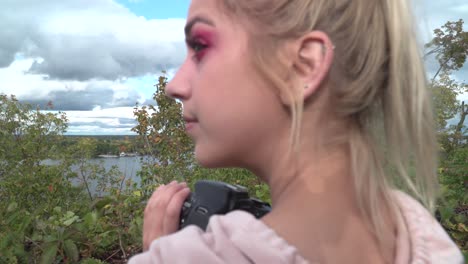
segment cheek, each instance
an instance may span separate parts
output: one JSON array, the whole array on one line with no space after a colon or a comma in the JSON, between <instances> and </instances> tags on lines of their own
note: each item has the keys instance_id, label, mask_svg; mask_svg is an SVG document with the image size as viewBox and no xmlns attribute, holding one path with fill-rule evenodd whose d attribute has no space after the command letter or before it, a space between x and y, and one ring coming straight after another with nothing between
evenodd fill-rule
<instances>
[{"instance_id":1,"label":"cheek","mask_svg":"<svg viewBox=\"0 0 468 264\"><path fill-rule=\"evenodd\" d=\"M211 122L215 122L230 128L231 124L249 124L248 119L253 119L252 122L258 122L257 116L271 107L272 91L264 86L266 85L257 80L258 76L253 73L247 62L243 60L244 56L235 47L232 52L224 53L216 49L211 50L204 62L197 72L197 78L194 84L193 91L193 95L196 99L197 109L202 110L199 114Z\"/></svg>"},{"instance_id":2,"label":"cheek","mask_svg":"<svg viewBox=\"0 0 468 264\"><path fill-rule=\"evenodd\" d=\"M253 112L263 111L258 108L264 105L265 101L270 101L271 97L271 91L265 91L265 89L257 86L262 85L253 80L256 76L246 70L247 67L240 64L237 59L236 61L223 60L224 62L220 64L220 60L209 61L200 71L198 80L193 90L197 100L198 107L203 108L210 115L218 116L222 120L222 114L225 118L225 122L230 122L230 119L236 120L240 118L247 118L252 117Z\"/></svg>"},{"instance_id":3,"label":"cheek","mask_svg":"<svg viewBox=\"0 0 468 264\"><path fill-rule=\"evenodd\" d=\"M202 118L206 127L207 136L216 140L227 142L233 141L239 143L239 138L248 136L249 133L254 133L258 130L262 130L261 125L267 120L272 119L266 116L271 114L270 107L264 104L260 95L251 91L257 87L249 87L247 83L233 82L220 83L209 88L205 87L209 92L203 94L199 101L199 106L202 110L200 118Z\"/></svg>"},{"instance_id":4,"label":"cheek","mask_svg":"<svg viewBox=\"0 0 468 264\"><path fill-rule=\"evenodd\" d=\"M222 78L217 75L211 80L217 80L212 82L203 82L196 93L197 99L197 107L200 120L200 133L196 140L195 148L197 160L206 167L229 166L235 166L239 164L230 163L237 161L241 163L244 158L251 155L253 149L262 149L261 146L265 144L265 140L271 136L272 131L278 131L278 123L279 119L277 115L274 103L257 90L259 88L254 86L249 82L245 80L237 80L231 77Z\"/></svg>"}]
</instances>

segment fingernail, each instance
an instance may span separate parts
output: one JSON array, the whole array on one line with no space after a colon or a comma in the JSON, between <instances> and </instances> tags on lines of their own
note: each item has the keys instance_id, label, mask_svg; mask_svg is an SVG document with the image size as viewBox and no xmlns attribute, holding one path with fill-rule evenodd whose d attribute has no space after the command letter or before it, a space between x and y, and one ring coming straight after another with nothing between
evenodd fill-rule
<instances>
[{"instance_id":1,"label":"fingernail","mask_svg":"<svg viewBox=\"0 0 468 264\"><path fill-rule=\"evenodd\" d=\"M173 180L170 184L172 185L178 182L174 180L174 182Z\"/></svg>"},{"instance_id":2,"label":"fingernail","mask_svg":"<svg viewBox=\"0 0 468 264\"><path fill-rule=\"evenodd\" d=\"M181 184L182 186L187 187L187 183L186 182L182 182Z\"/></svg>"}]
</instances>

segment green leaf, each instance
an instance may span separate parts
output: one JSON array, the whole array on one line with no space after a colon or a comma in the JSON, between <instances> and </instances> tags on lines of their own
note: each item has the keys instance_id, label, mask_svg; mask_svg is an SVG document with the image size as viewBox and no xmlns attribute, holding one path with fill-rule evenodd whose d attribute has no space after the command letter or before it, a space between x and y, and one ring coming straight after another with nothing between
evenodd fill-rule
<instances>
[{"instance_id":1,"label":"green leaf","mask_svg":"<svg viewBox=\"0 0 468 264\"><path fill-rule=\"evenodd\" d=\"M452 236L456 239L460 241L465 238L465 235L461 233L459 233L451 232Z\"/></svg>"},{"instance_id":2,"label":"green leaf","mask_svg":"<svg viewBox=\"0 0 468 264\"><path fill-rule=\"evenodd\" d=\"M85 258L87 259L83 259L80 263L81 264L106 264L100 260L92 258Z\"/></svg>"},{"instance_id":3,"label":"green leaf","mask_svg":"<svg viewBox=\"0 0 468 264\"><path fill-rule=\"evenodd\" d=\"M58 241L57 237L54 235L47 235L46 237L45 235L44 241L48 243L51 242L53 242Z\"/></svg>"},{"instance_id":4,"label":"green leaf","mask_svg":"<svg viewBox=\"0 0 468 264\"><path fill-rule=\"evenodd\" d=\"M445 206L440 209L441 216L443 220L449 219L454 215L453 211L453 207Z\"/></svg>"},{"instance_id":5,"label":"green leaf","mask_svg":"<svg viewBox=\"0 0 468 264\"><path fill-rule=\"evenodd\" d=\"M66 218L70 218L74 216L75 215L74 212L70 211L67 211L64 217Z\"/></svg>"},{"instance_id":6,"label":"green leaf","mask_svg":"<svg viewBox=\"0 0 468 264\"><path fill-rule=\"evenodd\" d=\"M93 211L94 212L87 213L83 219L85 224L90 227L94 226L97 222L98 220L98 216L97 212Z\"/></svg>"},{"instance_id":7,"label":"green leaf","mask_svg":"<svg viewBox=\"0 0 468 264\"><path fill-rule=\"evenodd\" d=\"M63 224L63 225L68 226L69 226L75 222L75 221L79 220L79 217L77 216L75 216L71 218L64 221Z\"/></svg>"},{"instance_id":8,"label":"green leaf","mask_svg":"<svg viewBox=\"0 0 468 264\"><path fill-rule=\"evenodd\" d=\"M41 257L41 259L40 263L43 264L49 264L54 263L54 261L56 257L58 249L58 242L56 243L51 243L46 246Z\"/></svg>"},{"instance_id":9,"label":"green leaf","mask_svg":"<svg viewBox=\"0 0 468 264\"><path fill-rule=\"evenodd\" d=\"M79 257L79 253L78 248L74 242L70 240L65 240L64 245L64 250L67 257L74 263L75 263L78 261Z\"/></svg>"},{"instance_id":10,"label":"green leaf","mask_svg":"<svg viewBox=\"0 0 468 264\"><path fill-rule=\"evenodd\" d=\"M61 213L61 207L58 206L54 208L53 211L56 213Z\"/></svg>"},{"instance_id":11,"label":"green leaf","mask_svg":"<svg viewBox=\"0 0 468 264\"><path fill-rule=\"evenodd\" d=\"M7 209L7 212L12 212L16 210L18 206L19 205L15 202L11 202L13 203L10 203Z\"/></svg>"}]
</instances>

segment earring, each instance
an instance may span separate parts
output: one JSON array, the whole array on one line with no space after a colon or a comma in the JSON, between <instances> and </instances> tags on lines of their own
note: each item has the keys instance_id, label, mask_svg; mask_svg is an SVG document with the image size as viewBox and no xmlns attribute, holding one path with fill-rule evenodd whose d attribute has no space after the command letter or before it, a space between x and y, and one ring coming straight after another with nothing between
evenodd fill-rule
<instances>
[{"instance_id":1,"label":"earring","mask_svg":"<svg viewBox=\"0 0 468 264\"><path fill-rule=\"evenodd\" d=\"M322 45L322 50L323 54L325 54L327 50L327 47L324 45ZM333 50L337 49L336 48L335 44L334 46L333 44L331 48L333 49L331 50Z\"/></svg>"}]
</instances>

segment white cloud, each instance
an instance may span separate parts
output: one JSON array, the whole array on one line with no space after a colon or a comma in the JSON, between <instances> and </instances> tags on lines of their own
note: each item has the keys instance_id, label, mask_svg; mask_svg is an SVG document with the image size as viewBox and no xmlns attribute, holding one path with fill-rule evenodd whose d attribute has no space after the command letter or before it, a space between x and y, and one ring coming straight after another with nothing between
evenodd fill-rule
<instances>
[{"instance_id":1,"label":"white cloud","mask_svg":"<svg viewBox=\"0 0 468 264\"><path fill-rule=\"evenodd\" d=\"M119 118L125 118L132 119L134 118L133 113L133 107L118 107L116 108L101 109L99 108L94 109L91 111L66 111L67 117L71 120L80 122L86 120L90 120L94 121L99 118L103 118L108 121L110 119L115 120Z\"/></svg>"},{"instance_id":2,"label":"white cloud","mask_svg":"<svg viewBox=\"0 0 468 264\"><path fill-rule=\"evenodd\" d=\"M69 121L69 127L66 134L79 135L86 135L99 134L103 135L126 134L136 134L130 129L135 126L136 122L133 113L133 107L122 107L103 109L97 107L91 111L64 111Z\"/></svg>"},{"instance_id":3,"label":"white cloud","mask_svg":"<svg viewBox=\"0 0 468 264\"><path fill-rule=\"evenodd\" d=\"M133 106L137 103L143 103L147 98L147 93L142 93L142 88L152 89L151 85L146 85L136 82L132 79L127 79L120 81L94 80L84 81L63 81L47 79L45 75L41 75L23 74L33 62L33 59L22 59L14 61L8 68L0 68L0 93L9 94L14 94L21 100L40 105L45 105L48 101L52 101L58 110L90 110L96 107L106 108L120 106Z\"/></svg>"},{"instance_id":4,"label":"white cloud","mask_svg":"<svg viewBox=\"0 0 468 264\"><path fill-rule=\"evenodd\" d=\"M167 70L178 67L185 56L183 28L186 20L179 19L152 20L132 14L128 9L112 0L42 0L39 5L37 0L2 0L0 11L0 77L0 93L13 94L23 101L43 106L49 101L53 101L54 109L66 112L70 121L68 133L77 134L128 134L134 125L133 106L137 103L142 104L148 101L154 91L153 84L163 68Z\"/></svg>"},{"instance_id":5,"label":"white cloud","mask_svg":"<svg viewBox=\"0 0 468 264\"><path fill-rule=\"evenodd\" d=\"M67 135L137 135L129 130L130 129L124 128L103 128L99 126L94 126L80 125L78 126L69 126L68 130L66 134Z\"/></svg>"},{"instance_id":6,"label":"white cloud","mask_svg":"<svg viewBox=\"0 0 468 264\"><path fill-rule=\"evenodd\" d=\"M4 1L0 10L0 39L9 41L0 41L0 66L7 67L14 61L16 55L20 54L26 58L42 58L28 69L31 73L44 74L53 79L68 80L80 80L101 79L116 80L127 77L134 77L156 72L164 69L176 67L181 63L185 55L183 28L186 20L180 19L150 20L137 16L122 6L110 0L45 0L39 5L32 0Z\"/></svg>"}]
</instances>

